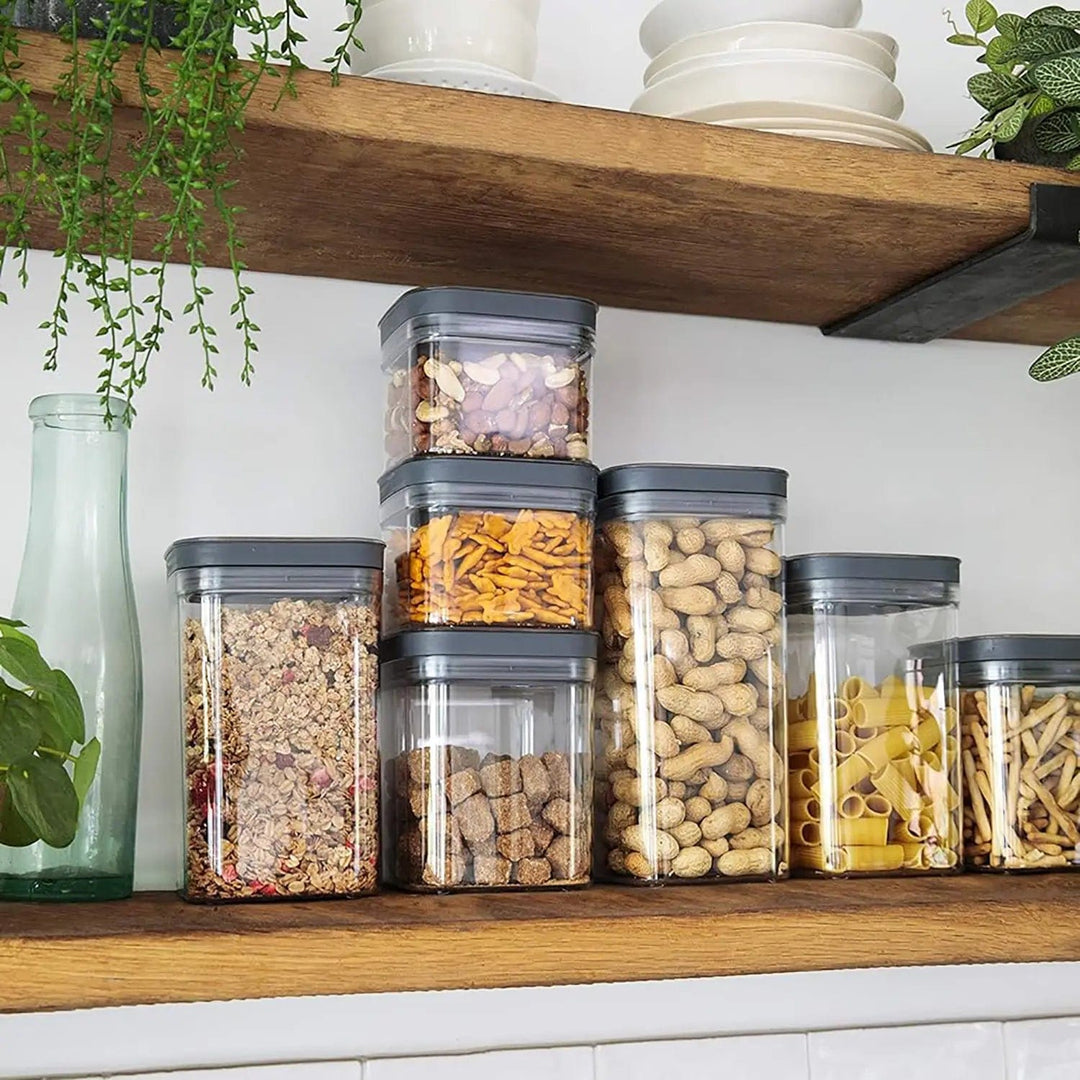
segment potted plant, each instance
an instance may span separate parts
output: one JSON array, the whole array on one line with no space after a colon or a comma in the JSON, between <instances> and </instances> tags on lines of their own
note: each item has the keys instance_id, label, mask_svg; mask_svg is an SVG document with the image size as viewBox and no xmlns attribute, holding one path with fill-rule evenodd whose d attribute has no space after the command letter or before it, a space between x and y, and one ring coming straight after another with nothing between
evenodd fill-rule
<instances>
[{"instance_id":1,"label":"potted plant","mask_svg":"<svg viewBox=\"0 0 1080 1080\"><path fill-rule=\"evenodd\" d=\"M1080 11L1054 6L1040 8L1026 17L1011 13L999 14L989 0L969 0L965 12L970 31L964 32L950 19L954 33L947 39L954 44L983 49L977 61L987 68L968 79L968 92L986 111L981 120L956 148L959 155L979 150L982 156L1058 167L1080 172ZM1036 360L1030 374L1039 381L1052 381L1080 371L1080 334L1055 345Z\"/></svg>"},{"instance_id":2,"label":"potted plant","mask_svg":"<svg viewBox=\"0 0 1080 1080\"><path fill-rule=\"evenodd\" d=\"M297 50L306 39L299 28L305 16L296 0L262 10L251 0L0 0L0 302L7 302L5 275L27 283L31 220L51 224L59 235L60 278L55 303L41 327L47 332L46 369L56 368L67 331L69 304L78 292L98 313L101 363L98 390L104 404L114 395L122 401L125 423L134 416L133 399L174 318L164 296L168 262L185 263L188 297L181 316L201 344L204 356L203 385L212 388L217 375L218 335L205 305L211 290L201 273L208 229L213 224L225 233L234 293L232 308L243 382L251 381L258 329L248 311L253 289L244 281L242 214L230 196L245 116L252 95L265 78L281 79L280 97L296 94L295 72L304 66ZM22 72L26 25L55 27L65 44L66 59L53 86L33 86ZM346 0L349 19L338 28L340 44L327 61L335 84L357 41L363 0ZM114 139L116 110L121 102L137 111L142 126L137 138ZM153 263L134 265L135 234L153 228ZM234 39L252 41L250 62L241 62ZM134 72L137 91L125 99L120 85Z\"/></svg>"}]
</instances>

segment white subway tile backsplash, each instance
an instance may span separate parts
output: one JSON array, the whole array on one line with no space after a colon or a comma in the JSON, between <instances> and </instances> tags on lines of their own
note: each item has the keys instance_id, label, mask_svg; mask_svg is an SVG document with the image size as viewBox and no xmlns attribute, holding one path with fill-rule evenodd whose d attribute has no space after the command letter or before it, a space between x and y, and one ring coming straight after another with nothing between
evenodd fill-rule
<instances>
[{"instance_id":1,"label":"white subway tile backsplash","mask_svg":"<svg viewBox=\"0 0 1080 1080\"><path fill-rule=\"evenodd\" d=\"M235 1067L215 1069L174 1071L124 1075L123 1080L362 1080L362 1065L357 1061L338 1062L312 1062L265 1066Z\"/></svg>"},{"instance_id":2,"label":"white subway tile backsplash","mask_svg":"<svg viewBox=\"0 0 1080 1080\"><path fill-rule=\"evenodd\" d=\"M735 1078L751 1077L755 1080L809 1080L806 1035L799 1034L680 1040L598 1046L596 1053L596 1080L649 1080L686 1075L707 1077L720 1076Z\"/></svg>"},{"instance_id":3,"label":"white subway tile backsplash","mask_svg":"<svg viewBox=\"0 0 1080 1080\"><path fill-rule=\"evenodd\" d=\"M1080 1075L1080 1018L1009 1023L1005 1025L1006 1066L1008 1080L1076 1080Z\"/></svg>"},{"instance_id":4,"label":"white subway tile backsplash","mask_svg":"<svg viewBox=\"0 0 1080 1080\"><path fill-rule=\"evenodd\" d=\"M809 1034L810 1080L973 1080L1005 1080L1002 1024L994 1023L963 1024L863 1029Z\"/></svg>"},{"instance_id":5,"label":"white subway tile backsplash","mask_svg":"<svg viewBox=\"0 0 1080 1080\"><path fill-rule=\"evenodd\" d=\"M364 1080L593 1080L593 1049L586 1047L534 1050L506 1051L438 1057L405 1058L372 1060L366 1062Z\"/></svg>"}]
</instances>

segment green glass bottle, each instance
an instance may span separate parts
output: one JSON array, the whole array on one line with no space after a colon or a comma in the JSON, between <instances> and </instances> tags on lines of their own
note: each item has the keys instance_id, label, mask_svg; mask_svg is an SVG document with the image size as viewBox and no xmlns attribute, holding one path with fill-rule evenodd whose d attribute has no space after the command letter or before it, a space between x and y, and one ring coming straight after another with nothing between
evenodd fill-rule
<instances>
[{"instance_id":1,"label":"green glass bottle","mask_svg":"<svg viewBox=\"0 0 1080 1080\"><path fill-rule=\"evenodd\" d=\"M86 716L86 738L98 737L102 750L98 773L83 805L77 836L69 848L53 849L40 842L25 848L0 847L0 899L75 900L118 899L132 892L142 708L141 653L127 538L127 430L119 420L124 404L115 401L111 409L117 419L107 425L103 406L95 395L52 395L33 400L29 412L33 425L31 509L25 549L13 614L24 621L50 665L66 671L79 692Z\"/></svg>"}]
</instances>

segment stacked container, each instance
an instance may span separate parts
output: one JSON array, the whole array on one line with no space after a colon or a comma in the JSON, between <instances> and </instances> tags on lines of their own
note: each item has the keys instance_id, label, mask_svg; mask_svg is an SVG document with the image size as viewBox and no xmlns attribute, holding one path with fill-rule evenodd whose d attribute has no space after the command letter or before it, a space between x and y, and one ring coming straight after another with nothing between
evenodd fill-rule
<instances>
[{"instance_id":1,"label":"stacked container","mask_svg":"<svg viewBox=\"0 0 1080 1080\"><path fill-rule=\"evenodd\" d=\"M630 464L601 474L597 574L603 650L597 696L596 875L610 880L646 884L780 878L788 871L784 744L782 533L786 512L787 473L772 469Z\"/></svg>"},{"instance_id":2,"label":"stacked container","mask_svg":"<svg viewBox=\"0 0 1080 1080\"><path fill-rule=\"evenodd\" d=\"M597 648L594 630L592 553L598 473L589 458L589 375L594 352L596 306L584 300L467 289L426 289L404 294L380 323L388 388L386 434L387 472L380 481L382 527L387 541L382 731L386 801L384 863L386 878L402 888L421 890L562 887L587 884L592 812L591 707Z\"/></svg>"},{"instance_id":3,"label":"stacked container","mask_svg":"<svg viewBox=\"0 0 1080 1080\"><path fill-rule=\"evenodd\" d=\"M800 556L787 563L789 655L788 735L793 863L797 869L817 875L920 874L957 871L960 863L960 795L959 696L953 659L959 600L959 560L933 556L844 554Z\"/></svg>"}]
</instances>

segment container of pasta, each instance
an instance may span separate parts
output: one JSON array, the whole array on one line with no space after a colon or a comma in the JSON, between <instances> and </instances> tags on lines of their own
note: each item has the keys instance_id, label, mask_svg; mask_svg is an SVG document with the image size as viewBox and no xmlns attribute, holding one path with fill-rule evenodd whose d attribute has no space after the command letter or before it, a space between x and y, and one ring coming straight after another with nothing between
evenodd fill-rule
<instances>
[{"instance_id":1,"label":"container of pasta","mask_svg":"<svg viewBox=\"0 0 1080 1080\"><path fill-rule=\"evenodd\" d=\"M786 515L787 473L775 469L631 464L601 474L597 555L597 583L602 649L596 711L596 876L617 882L647 884L780 879L788 870L783 722L784 639L781 536Z\"/></svg>"},{"instance_id":2,"label":"container of pasta","mask_svg":"<svg viewBox=\"0 0 1080 1080\"><path fill-rule=\"evenodd\" d=\"M793 866L799 871L822 875L946 873L959 870L961 841L959 697L953 656L958 614L960 560L936 556L834 554L801 556L788 561L788 742Z\"/></svg>"},{"instance_id":3,"label":"container of pasta","mask_svg":"<svg viewBox=\"0 0 1080 1080\"><path fill-rule=\"evenodd\" d=\"M1080 865L1080 771L1077 760L1080 749L1080 637L1011 635L962 639L956 644L961 692L962 756L965 780L964 857L968 867L990 870L1021 871L1075 868Z\"/></svg>"},{"instance_id":4,"label":"container of pasta","mask_svg":"<svg viewBox=\"0 0 1080 1080\"><path fill-rule=\"evenodd\" d=\"M380 324L384 372L387 378L386 441L387 468L420 454L479 455L585 460L589 459L590 375L595 349L596 304L576 298L463 288L427 288L405 293L387 313Z\"/></svg>"},{"instance_id":5,"label":"container of pasta","mask_svg":"<svg viewBox=\"0 0 1080 1080\"><path fill-rule=\"evenodd\" d=\"M382 525L387 546L386 624L391 631L406 626L487 626L593 630L592 544L598 471L588 463L427 456L404 463L380 479Z\"/></svg>"},{"instance_id":6,"label":"container of pasta","mask_svg":"<svg viewBox=\"0 0 1080 1080\"><path fill-rule=\"evenodd\" d=\"M432 629L404 632L383 641L380 726L387 791L385 877L396 885L415 891L564 888L588 884L591 847L591 712L598 640L593 633L536 630Z\"/></svg>"}]
</instances>

